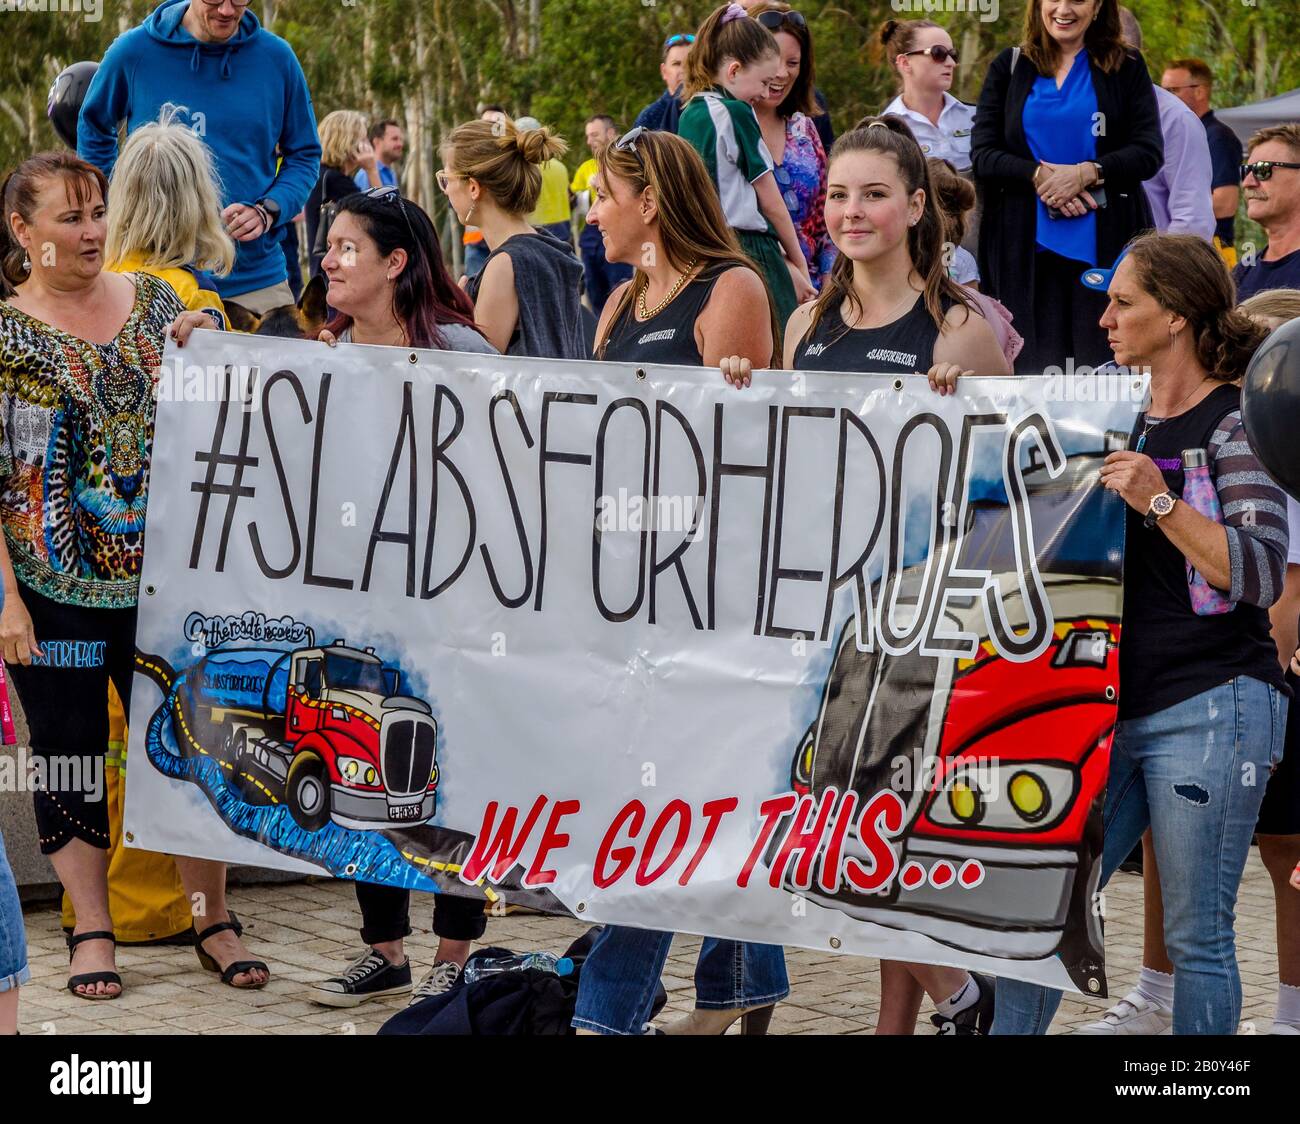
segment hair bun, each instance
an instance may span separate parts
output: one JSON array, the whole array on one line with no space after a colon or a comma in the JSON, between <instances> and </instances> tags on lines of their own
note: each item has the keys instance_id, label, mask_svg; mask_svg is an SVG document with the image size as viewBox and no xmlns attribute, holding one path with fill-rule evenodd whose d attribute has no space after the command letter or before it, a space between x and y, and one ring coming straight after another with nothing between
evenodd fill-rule
<instances>
[{"instance_id":1,"label":"hair bun","mask_svg":"<svg viewBox=\"0 0 1300 1124\"><path fill-rule=\"evenodd\" d=\"M895 19L889 19L882 26L879 36L880 43L887 45L899 26L899 21Z\"/></svg>"},{"instance_id":2,"label":"hair bun","mask_svg":"<svg viewBox=\"0 0 1300 1124\"><path fill-rule=\"evenodd\" d=\"M507 143L511 142L528 163L541 165L564 155L568 147L566 143L548 128L541 126L531 128L516 129L512 136L508 135L506 139Z\"/></svg>"}]
</instances>

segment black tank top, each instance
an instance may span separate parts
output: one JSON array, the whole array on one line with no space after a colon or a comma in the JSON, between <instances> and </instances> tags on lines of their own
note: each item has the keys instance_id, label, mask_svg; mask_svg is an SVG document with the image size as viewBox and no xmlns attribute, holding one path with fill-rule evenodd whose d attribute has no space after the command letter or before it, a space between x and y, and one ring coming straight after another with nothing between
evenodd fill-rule
<instances>
[{"instance_id":1,"label":"black tank top","mask_svg":"<svg viewBox=\"0 0 1300 1124\"><path fill-rule=\"evenodd\" d=\"M686 285L665 309L643 322L635 318L636 300L632 300L610 326L603 358L612 361L646 364L702 366L704 361L694 335L695 323L707 304L718 280L725 272L738 267L728 263L708 268Z\"/></svg>"},{"instance_id":2,"label":"black tank top","mask_svg":"<svg viewBox=\"0 0 1300 1124\"><path fill-rule=\"evenodd\" d=\"M807 334L796 349L794 369L871 373L908 374L928 372L933 363L934 348L940 333L926 307L923 294L918 294L916 302L905 315L884 326L846 330L838 304L828 308L815 329ZM943 303L945 315L952 302L946 298Z\"/></svg>"}]
</instances>

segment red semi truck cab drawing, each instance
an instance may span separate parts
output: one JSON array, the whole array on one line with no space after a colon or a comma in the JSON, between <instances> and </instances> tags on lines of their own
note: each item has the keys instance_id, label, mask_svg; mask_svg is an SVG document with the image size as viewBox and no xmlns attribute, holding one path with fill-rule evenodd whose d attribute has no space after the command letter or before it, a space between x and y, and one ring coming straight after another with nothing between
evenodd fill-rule
<instances>
[{"instance_id":1,"label":"red semi truck cab drawing","mask_svg":"<svg viewBox=\"0 0 1300 1124\"><path fill-rule=\"evenodd\" d=\"M219 731L220 757L230 768L242 793L253 801L282 800L299 826L314 832L330 821L361 829L425 822L435 814L438 773L436 761L437 725L425 700L399 694L400 671L385 667L372 648L355 649L340 640L332 644L286 652L236 648L211 654L191 671L197 685L191 703Z\"/></svg>"},{"instance_id":2,"label":"red semi truck cab drawing","mask_svg":"<svg viewBox=\"0 0 1300 1124\"><path fill-rule=\"evenodd\" d=\"M845 883L833 894L785 886L831 909L886 926L905 925L953 948L1024 961L1058 955L1076 986L1090 994L1105 994L1101 925L1094 903L1100 871L1100 811L1116 714L1122 589L1119 552L1103 548L1104 504L1114 501L1094 484L1102 457L1075 456L1055 481L1038 465L1025 474L1040 570L1055 622L1051 643L1029 663L1005 660L990 642L981 604L949 601L946 626L982 638L974 659L858 651L853 618L842 628L816 718L801 740L792 765L791 784L799 793L856 790L861 806L880 790L891 787L906 803L899 866L916 861L928 872L943 865L945 875L904 890L897 879L879 895L860 894ZM974 503L963 536L961 565L989 570L1005 591L1019 588L1006 503ZM947 874L969 860L978 860L985 874L975 887L960 886ZM1022 632L1029 621L1024 602L1014 595L1004 600L1009 625ZM904 578L897 604L901 616L914 604L919 581ZM851 833L847 850L869 864L866 850Z\"/></svg>"}]
</instances>

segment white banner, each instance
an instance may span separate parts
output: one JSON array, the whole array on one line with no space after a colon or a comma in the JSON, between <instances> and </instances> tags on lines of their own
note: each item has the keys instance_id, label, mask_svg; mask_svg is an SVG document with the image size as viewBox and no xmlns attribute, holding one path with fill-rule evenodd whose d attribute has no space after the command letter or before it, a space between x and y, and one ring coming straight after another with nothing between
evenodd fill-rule
<instances>
[{"instance_id":1,"label":"white banner","mask_svg":"<svg viewBox=\"0 0 1300 1124\"><path fill-rule=\"evenodd\" d=\"M919 378L760 372L746 392L728 388L717 372L338 346L199 332L184 351L169 350L160 388L131 717L127 839L149 849L564 908L584 919L967 967L1105 994L1095 900L1100 812L1117 686L1122 505L1096 485L1101 457L1129 432L1140 391L1126 379L963 379L961 395L941 399Z\"/></svg>"}]
</instances>

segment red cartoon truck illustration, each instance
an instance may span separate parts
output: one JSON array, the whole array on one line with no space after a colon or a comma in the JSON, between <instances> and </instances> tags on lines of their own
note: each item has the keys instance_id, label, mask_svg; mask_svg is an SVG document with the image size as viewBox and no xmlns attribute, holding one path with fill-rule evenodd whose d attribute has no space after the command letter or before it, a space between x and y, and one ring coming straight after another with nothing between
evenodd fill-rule
<instances>
[{"instance_id":1,"label":"red cartoon truck illustration","mask_svg":"<svg viewBox=\"0 0 1300 1124\"><path fill-rule=\"evenodd\" d=\"M372 648L355 649L338 640L334 644L287 651L263 648L235 648L212 652L187 671L177 699L193 747L219 759L237 789L252 803L284 802L300 827L316 832L332 819L345 827L366 828L423 823L435 814L438 777L436 759L437 725L427 702L399 693L400 669L385 666Z\"/></svg>"},{"instance_id":2,"label":"red cartoon truck illustration","mask_svg":"<svg viewBox=\"0 0 1300 1124\"><path fill-rule=\"evenodd\" d=\"M861 807L883 789L893 789L906 803L899 868L915 863L929 875L908 888L902 875L877 895L860 893L845 882L832 894L787 884L787 888L862 920L919 931L948 946L992 956L1027 960L1059 955L1075 986L1091 994L1105 994L1101 923L1094 901L1100 874L1100 815L1117 704L1122 558L1113 533L1115 515L1104 506L1118 501L1096 485L1102 455L1072 456L1056 480L1036 461L1025 474L1040 575L1053 611L1054 627L1048 648L1029 663L1005 660L990 643L983 607L977 600L948 605L948 628L980 636L979 650L972 659L859 651L852 617L841 630L818 712L795 752L790 783L798 793L857 792ZM973 502L968 509L959 566L988 570L1007 591L1020 589L1010 510L1005 502ZM900 616L917 602L923 564L904 573L897 602ZM1006 597L1007 624L1022 633L1028 620L1022 596ZM974 886L957 885L954 875L964 866L984 873ZM861 841L851 834L847 851L866 861Z\"/></svg>"}]
</instances>

